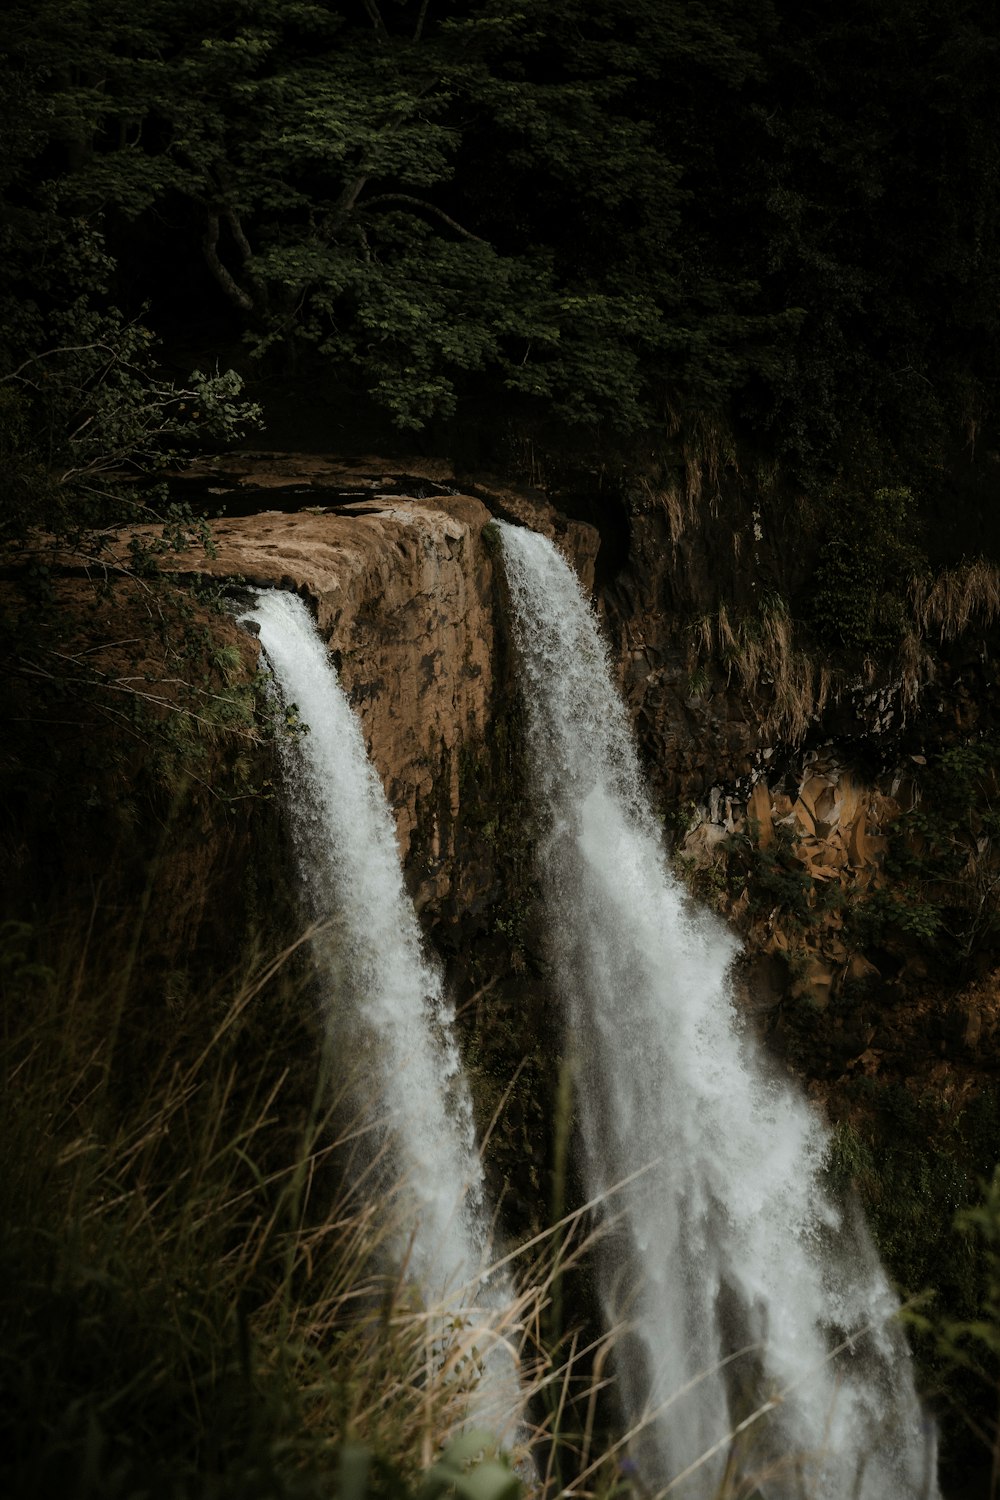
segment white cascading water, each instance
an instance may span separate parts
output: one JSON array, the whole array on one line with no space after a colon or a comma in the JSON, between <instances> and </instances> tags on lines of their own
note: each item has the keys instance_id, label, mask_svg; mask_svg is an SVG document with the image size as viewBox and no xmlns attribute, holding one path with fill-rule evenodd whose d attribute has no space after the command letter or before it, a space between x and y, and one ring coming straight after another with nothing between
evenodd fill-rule
<instances>
[{"instance_id":1,"label":"white cascading water","mask_svg":"<svg viewBox=\"0 0 1000 1500\"><path fill-rule=\"evenodd\" d=\"M484 1333L478 1347L483 1370L472 1398L470 1417L491 1426L505 1442L515 1441L520 1402L515 1364L505 1344L493 1342L490 1328L501 1322L512 1293L502 1277L488 1274L489 1226L470 1098L453 1029L453 1009L435 967L426 958L416 915L402 879L394 820L356 719L306 605L295 594L265 590L241 618L254 623L285 704L294 704L308 731L282 742L282 758L293 836L306 902L320 927L312 944L327 1025L343 1052L341 1071L346 1077L364 1061L365 1124L375 1150L388 1147L392 1204L386 1213L398 1221L399 1252L442 1330L458 1316Z\"/></svg>"},{"instance_id":2,"label":"white cascading water","mask_svg":"<svg viewBox=\"0 0 1000 1500\"><path fill-rule=\"evenodd\" d=\"M629 1325L617 1345L617 1374L627 1421L638 1430L630 1449L649 1490L693 1500L724 1494L818 1500L929 1500L937 1495L935 1433L919 1408L896 1302L857 1211L833 1203L822 1184L829 1137L811 1106L769 1068L734 1008L728 972L737 944L710 913L695 910L669 869L595 617L570 568L548 539L502 522L500 527L526 711L530 788L542 827L539 853L554 966L566 1014L568 1048L575 1073L589 1195L607 1194L608 1229L599 1275L606 1317Z\"/></svg>"}]
</instances>

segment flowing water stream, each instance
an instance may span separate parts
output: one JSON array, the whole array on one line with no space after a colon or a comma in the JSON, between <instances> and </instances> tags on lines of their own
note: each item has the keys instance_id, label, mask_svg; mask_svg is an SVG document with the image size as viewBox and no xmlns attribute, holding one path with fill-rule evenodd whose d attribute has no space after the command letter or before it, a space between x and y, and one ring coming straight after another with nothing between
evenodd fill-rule
<instances>
[{"instance_id":1,"label":"flowing water stream","mask_svg":"<svg viewBox=\"0 0 1000 1500\"><path fill-rule=\"evenodd\" d=\"M512 1292L501 1276L487 1274L490 1252L489 1224L470 1099L453 1030L453 1011L437 970L424 953L417 917L402 880L394 821L379 778L368 758L362 733L307 607L296 595L266 590L242 617L257 624L264 650L285 705L295 705L308 731L282 741L283 770L298 868L307 907L318 928L311 944L324 1017L340 1076L354 1075L361 1130L369 1137L369 1156L383 1159L378 1181L386 1218L397 1223L397 1249L444 1334L453 1318L473 1320L484 1370L473 1398L472 1418L514 1440L520 1403L515 1365L504 1346L493 1342L492 1329L503 1320Z\"/></svg>"},{"instance_id":2,"label":"flowing water stream","mask_svg":"<svg viewBox=\"0 0 1000 1500\"><path fill-rule=\"evenodd\" d=\"M617 1373L627 1420L637 1429L631 1449L648 1490L697 1500L725 1493L814 1500L929 1500L937 1495L934 1429L921 1415L894 1297L856 1210L833 1202L822 1184L829 1139L819 1117L793 1087L768 1066L733 1006L729 970L737 945L712 915L695 909L668 867L597 623L570 567L546 538L507 524L500 524L526 713L532 800L542 828L540 854L551 954L564 1006L591 1195L607 1194L607 1230L600 1271L601 1296L609 1322L627 1324L617 1343Z\"/></svg>"}]
</instances>

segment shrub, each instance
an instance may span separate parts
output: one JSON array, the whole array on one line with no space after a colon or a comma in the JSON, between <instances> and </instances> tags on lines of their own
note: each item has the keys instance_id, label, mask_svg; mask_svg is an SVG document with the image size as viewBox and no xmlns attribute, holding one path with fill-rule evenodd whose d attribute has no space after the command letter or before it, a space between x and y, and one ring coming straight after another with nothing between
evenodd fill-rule
<instances>
[{"instance_id":1,"label":"shrub","mask_svg":"<svg viewBox=\"0 0 1000 1500\"><path fill-rule=\"evenodd\" d=\"M831 499L832 531L821 549L812 584L809 621L822 643L865 654L896 649L902 641L907 625L907 590L912 576L924 570L924 557L912 541L914 499L908 488L879 488L869 495L854 492Z\"/></svg>"}]
</instances>

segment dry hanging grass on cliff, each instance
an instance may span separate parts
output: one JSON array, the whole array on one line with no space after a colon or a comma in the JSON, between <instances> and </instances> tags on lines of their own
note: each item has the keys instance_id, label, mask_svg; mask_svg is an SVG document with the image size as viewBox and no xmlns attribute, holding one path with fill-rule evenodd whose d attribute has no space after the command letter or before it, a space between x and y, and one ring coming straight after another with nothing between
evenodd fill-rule
<instances>
[{"instance_id":1,"label":"dry hanging grass on cliff","mask_svg":"<svg viewBox=\"0 0 1000 1500\"><path fill-rule=\"evenodd\" d=\"M972 624L988 629L1000 616L1000 568L984 559L977 559L942 571L932 579L913 579L910 588L910 598L914 616L921 634L927 637L935 636L942 641L950 641L961 635Z\"/></svg>"},{"instance_id":2,"label":"dry hanging grass on cliff","mask_svg":"<svg viewBox=\"0 0 1000 1500\"><path fill-rule=\"evenodd\" d=\"M794 625L782 600L775 598L764 603L758 615L733 621L725 605L721 605L715 617L704 616L694 630L694 644L699 657L716 655L725 667L728 682L735 676L742 690L749 695L767 689L770 697L762 727L764 733L778 733L795 744L803 738L811 721L822 713L834 688L835 675L826 662L817 662L811 654L794 643Z\"/></svg>"}]
</instances>

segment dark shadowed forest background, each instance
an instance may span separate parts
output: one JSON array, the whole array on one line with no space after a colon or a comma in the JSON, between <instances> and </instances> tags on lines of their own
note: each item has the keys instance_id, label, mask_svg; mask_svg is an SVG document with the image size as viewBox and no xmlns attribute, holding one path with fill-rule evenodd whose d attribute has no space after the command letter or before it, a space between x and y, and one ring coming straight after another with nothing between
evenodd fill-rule
<instances>
[{"instance_id":1,"label":"dark shadowed forest background","mask_svg":"<svg viewBox=\"0 0 1000 1500\"><path fill-rule=\"evenodd\" d=\"M155 463L166 447L226 435L238 402L234 372L278 420L283 394L312 391L309 417L330 445L356 442L364 402L425 443L496 453L511 436L612 469L653 453L669 464L682 447L736 449L745 465L771 466L822 509L841 512L891 488L908 519L881 527L869 567L891 568L902 541L935 560L996 543L994 520L969 472L997 447L998 192L997 21L991 6L926 0L850 4L612 3L590 0L321 4L285 0L14 3L5 8L2 105L3 454L14 483L2 525L10 542L30 523L80 520L121 493L122 469ZM816 629L852 646L855 625L817 612Z\"/></svg>"},{"instance_id":2,"label":"dark shadowed forest background","mask_svg":"<svg viewBox=\"0 0 1000 1500\"><path fill-rule=\"evenodd\" d=\"M858 1188L881 1252L908 1305L924 1391L942 1424L948 1497L1000 1494L1000 1177L1000 1008L989 1046L955 998L1000 975L1000 712L994 705L1000 607L1000 8L980 0L121 0L5 0L0 26L0 637L6 708L0 766L0 981L11 1092L0 1121L16 1166L0 1184L7 1219L0 1385L14 1414L9 1473L23 1495L365 1500L512 1500L511 1476L427 1467L454 1422L460 1377L429 1416L425 1389L407 1378L424 1336L404 1288L377 1280L385 1245L328 1164L330 1128L320 1086L295 1069L316 1041L295 1007L301 955L268 967L295 922L286 864L256 891L257 949L220 908L204 928L204 994L171 994L170 920L150 907L146 870L183 825L198 863L190 790L226 824L247 868L280 842L274 719L217 583L181 587L160 567L165 551L213 544L183 462L235 448L383 456L379 470L446 457L471 493L480 474L532 489L598 531L597 582L610 635L654 592L690 705L730 697L776 751L771 770L834 740L874 784L900 761L917 790L886 836L886 887L846 891L813 877L787 829L764 848L749 810L714 862L684 876L747 935L777 912L792 948L766 958L793 989L825 942L861 961L828 1013L781 1002L765 1025L786 1065L813 1083L837 1130L830 1175ZM487 782L464 766L475 835L513 880L492 939L520 985L544 984L530 954L530 837L516 821L517 728L506 705ZM519 1143L533 1132L554 1215L576 1191L549 1031L526 1037L504 1018L478 1045L482 1098L516 1066ZM586 1469L615 1421L593 1396L586 1442L558 1425L607 1352L589 1350L560 1389L538 1377L553 1483ZM567 1356L564 1299L595 1315L586 1252L557 1244L540 1269L547 1359ZM864 1017L910 1004L897 1072L842 1078ZM141 643L128 674L92 643L112 618L124 638L160 642L169 685L153 678ZM687 812L656 755L656 724L642 743L669 840L682 847ZM595 1463L589 1496L636 1494L615 1462ZM496 1181L522 1168L502 1124L492 1146ZM317 1181L347 1227L331 1260ZM109 906L140 927L96 933L97 887ZM872 705L882 689L907 707L884 734ZM942 1086L930 1066L950 1048L969 1054ZM96 847L93 887L67 894ZM355 1320L358 1283L372 1294L369 1324Z\"/></svg>"}]
</instances>

